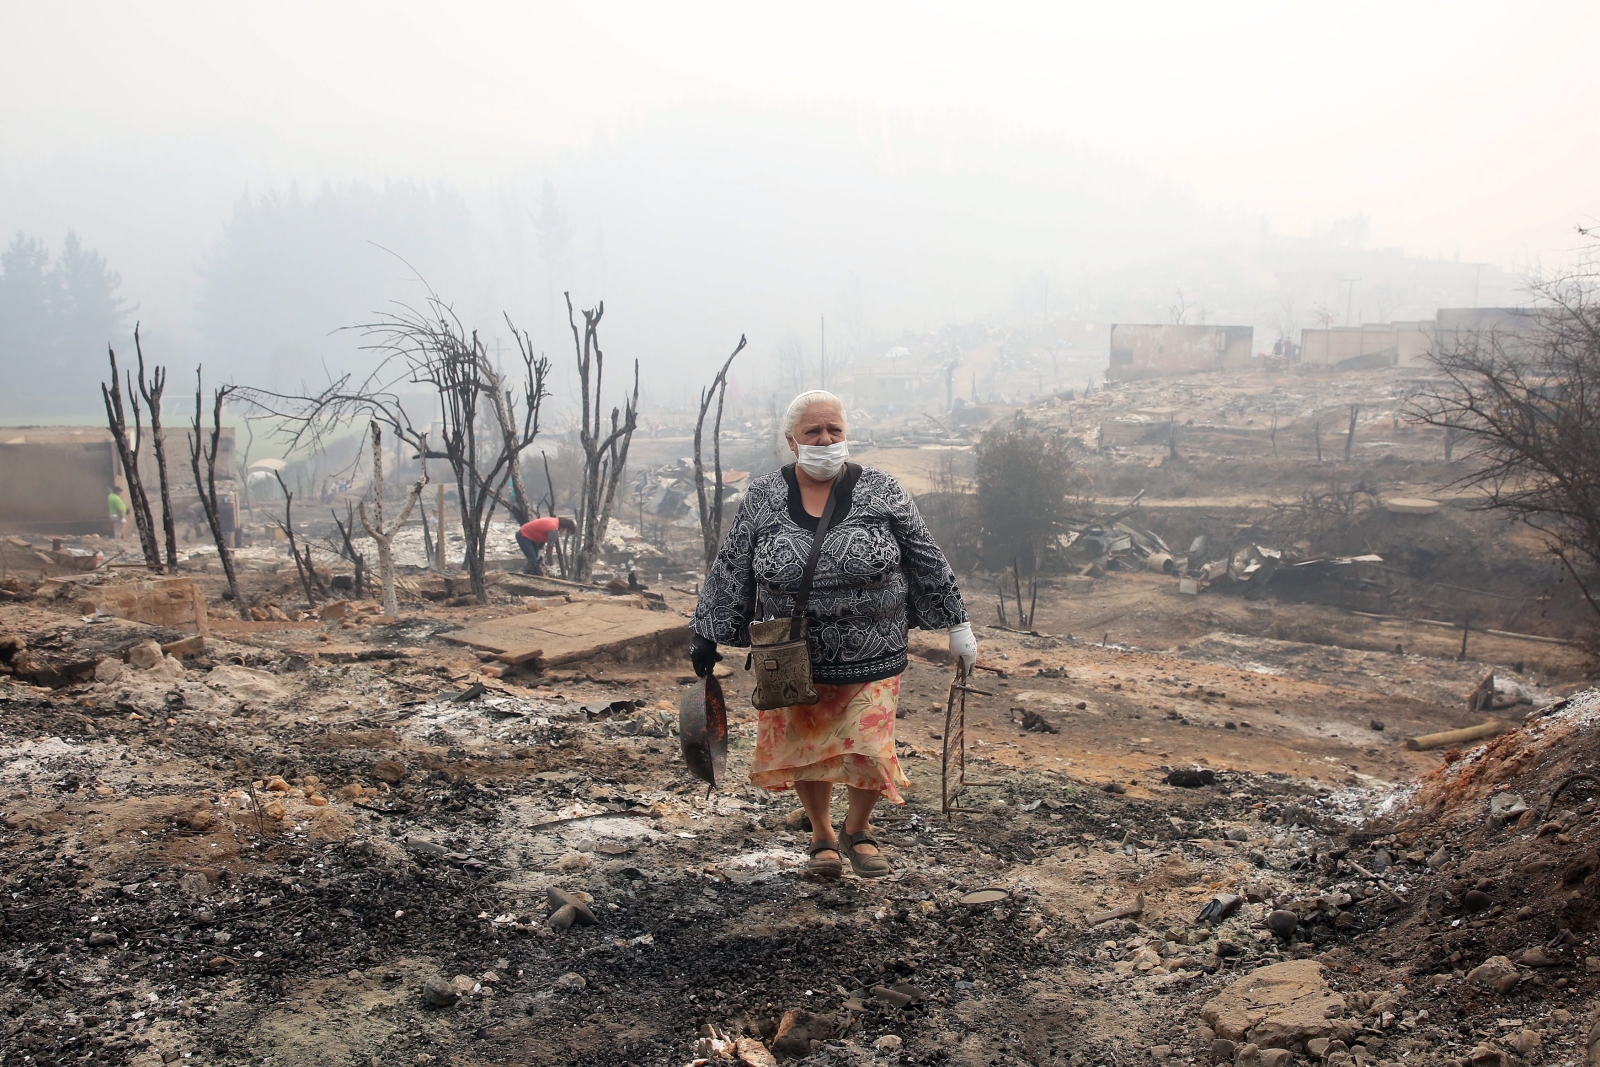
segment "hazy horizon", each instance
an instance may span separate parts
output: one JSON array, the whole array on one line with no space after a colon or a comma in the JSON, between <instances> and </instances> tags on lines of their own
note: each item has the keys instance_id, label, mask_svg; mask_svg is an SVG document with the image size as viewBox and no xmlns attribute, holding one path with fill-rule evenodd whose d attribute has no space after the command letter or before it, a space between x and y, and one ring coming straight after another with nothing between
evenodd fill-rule
<instances>
[{"instance_id":1,"label":"hazy horizon","mask_svg":"<svg viewBox=\"0 0 1600 1067\"><path fill-rule=\"evenodd\" d=\"M1324 12L1248 7L1219 14L1170 5L1128 13L1014 6L978 16L947 4L811 8L802 18L726 6L456 7L445 17L423 5L292 5L246 10L195 5L50 7L5 3L0 14L12 52L0 78L0 238L26 232L58 251L68 230L105 257L157 358L281 385L358 358L348 326L419 290L408 263L487 333L504 333L503 310L565 366L561 288L582 307L604 298L611 357L641 360L647 391L674 403L746 332L753 345L743 373L757 379L783 345L816 346L819 314L831 317L840 354L952 322L1037 315L1029 294L1042 286L1055 314L1102 307L1161 309L1180 287L1215 313L1263 324L1287 270L1347 278L1351 290L1318 298L1353 320L1425 304L1440 287L1401 285L1422 260L1489 264L1491 299L1504 300L1518 272L1564 262L1596 208L1585 182L1600 154L1590 107L1598 79L1582 52L1600 19L1590 6L1551 5L1534 21L1499 5L1342 6ZM552 193L567 236L554 251L539 239L539 211ZM1448 291L1485 296L1482 273Z\"/></svg>"}]
</instances>

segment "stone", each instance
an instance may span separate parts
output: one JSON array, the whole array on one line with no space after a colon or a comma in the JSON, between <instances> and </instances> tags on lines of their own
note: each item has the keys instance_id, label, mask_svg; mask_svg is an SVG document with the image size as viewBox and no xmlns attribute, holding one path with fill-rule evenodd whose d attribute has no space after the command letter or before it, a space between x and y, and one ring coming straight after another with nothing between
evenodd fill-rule
<instances>
[{"instance_id":1,"label":"stone","mask_svg":"<svg viewBox=\"0 0 1600 1067\"><path fill-rule=\"evenodd\" d=\"M275 820L281 820L285 817L286 809L282 802L277 800L273 800L266 804L262 809L262 814L266 817Z\"/></svg>"},{"instance_id":2,"label":"stone","mask_svg":"<svg viewBox=\"0 0 1600 1067\"><path fill-rule=\"evenodd\" d=\"M409 772L407 766L399 760L391 759L385 759L378 762L374 767L372 772L374 777L387 784L393 785L406 778Z\"/></svg>"},{"instance_id":3,"label":"stone","mask_svg":"<svg viewBox=\"0 0 1600 1067\"><path fill-rule=\"evenodd\" d=\"M264 788L269 791L276 792L285 793L290 791L291 787L284 779L279 776L272 776L266 782Z\"/></svg>"},{"instance_id":4,"label":"stone","mask_svg":"<svg viewBox=\"0 0 1600 1067\"><path fill-rule=\"evenodd\" d=\"M155 679L172 682L182 681L186 676L186 672L180 660L170 655L165 655L162 660L147 672L149 676Z\"/></svg>"},{"instance_id":5,"label":"stone","mask_svg":"<svg viewBox=\"0 0 1600 1067\"><path fill-rule=\"evenodd\" d=\"M735 1043L735 1053L744 1067L777 1067L777 1060L760 1041L752 1037L739 1037Z\"/></svg>"},{"instance_id":6,"label":"stone","mask_svg":"<svg viewBox=\"0 0 1600 1067\"><path fill-rule=\"evenodd\" d=\"M1473 984L1504 994L1514 989L1520 980L1520 974L1508 958L1502 955L1491 957L1468 973L1467 980Z\"/></svg>"},{"instance_id":7,"label":"stone","mask_svg":"<svg viewBox=\"0 0 1600 1067\"><path fill-rule=\"evenodd\" d=\"M1156 949L1151 946L1146 946L1138 950L1132 961L1135 969L1141 972L1147 972L1161 965L1162 961Z\"/></svg>"},{"instance_id":8,"label":"stone","mask_svg":"<svg viewBox=\"0 0 1600 1067\"><path fill-rule=\"evenodd\" d=\"M1518 962L1524 966L1539 968L1559 966L1559 961L1553 958L1541 947L1536 946L1523 952L1518 958Z\"/></svg>"},{"instance_id":9,"label":"stone","mask_svg":"<svg viewBox=\"0 0 1600 1067\"><path fill-rule=\"evenodd\" d=\"M146 640L138 643L129 648L126 653L126 659L129 666L135 670L148 670L157 666L162 662L164 657L159 644L153 640Z\"/></svg>"},{"instance_id":10,"label":"stone","mask_svg":"<svg viewBox=\"0 0 1600 1067\"><path fill-rule=\"evenodd\" d=\"M423 988L423 998L425 1003L433 1007L448 1007L453 1005L461 998L450 982L440 977L433 977L426 981Z\"/></svg>"},{"instance_id":11,"label":"stone","mask_svg":"<svg viewBox=\"0 0 1600 1067\"><path fill-rule=\"evenodd\" d=\"M204 832L210 829L215 823L215 815L209 807L198 807L189 811L179 814L175 820L181 827L197 832Z\"/></svg>"},{"instance_id":12,"label":"stone","mask_svg":"<svg viewBox=\"0 0 1600 1067\"><path fill-rule=\"evenodd\" d=\"M1310 1039L1306 1044L1307 1050L1310 1055L1317 1058L1322 1058L1327 1054L1330 1043L1330 1039L1325 1037Z\"/></svg>"},{"instance_id":13,"label":"stone","mask_svg":"<svg viewBox=\"0 0 1600 1067\"><path fill-rule=\"evenodd\" d=\"M1261 1067L1283 1067L1290 1061L1291 1053L1288 1049L1274 1048L1260 1050L1257 1059Z\"/></svg>"},{"instance_id":14,"label":"stone","mask_svg":"<svg viewBox=\"0 0 1600 1067\"><path fill-rule=\"evenodd\" d=\"M124 675L124 663L120 660L108 657L102 659L96 664L94 676L96 682L108 684L118 682Z\"/></svg>"},{"instance_id":15,"label":"stone","mask_svg":"<svg viewBox=\"0 0 1600 1067\"><path fill-rule=\"evenodd\" d=\"M472 995L479 991L479 983L471 977L464 975L456 975L450 981L450 987L460 998Z\"/></svg>"},{"instance_id":16,"label":"stone","mask_svg":"<svg viewBox=\"0 0 1600 1067\"><path fill-rule=\"evenodd\" d=\"M1331 1020L1345 1013L1344 999L1329 989L1315 960L1296 960L1265 966L1236 980L1203 1006L1202 1017L1220 1037L1233 1041L1250 1040L1259 1046L1279 1048L1333 1033Z\"/></svg>"},{"instance_id":17,"label":"stone","mask_svg":"<svg viewBox=\"0 0 1600 1067\"><path fill-rule=\"evenodd\" d=\"M1519 1056L1526 1057L1541 1045L1541 1035L1536 1031L1529 1029L1523 1029L1509 1038L1508 1043Z\"/></svg>"},{"instance_id":18,"label":"stone","mask_svg":"<svg viewBox=\"0 0 1600 1067\"><path fill-rule=\"evenodd\" d=\"M899 1036L891 1034L887 1034L878 1038L873 1044L873 1048L882 1051L897 1051L902 1047L903 1041Z\"/></svg>"},{"instance_id":19,"label":"stone","mask_svg":"<svg viewBox=\"0 0 1600 1067\"><path fill-rule=\"evenodd\" d=\"M197 872L190 872L180 876L177 883L179 891L190 897L203 897L211 891L211 883L204 873Z\"/></svg>"},{"instance_id":20,"label":"stone","mask_svg":"<svg viewBox=\"0 0 1600 1067\"><path fill-rule=\"evenodd\" d=\"M1440 846L1434 853L1427 857L1427 866L1433 869L1439 869L1448 861L1448 855L1444 847Z\"/></svg>"},{"instance_id":21,"label":"stone","mask_svg":"<svg viewBox=\"0 0 1600 1067\"><path fill-rule=\"evenodd\" d=\"M1229 1064L1233 1062L1237 1046L1233 1040L1217 1037L1212 1040L1210 1047L1210 1056L1212 1064Z\"/></svg>"},{"instance_id":22,"label":"stone","mask_svg":"<svg viewBox=\"0 0 1600 1067\"><path fill-rule=\"evenodd\" d=\"M772 1050L777 1056L787 1058L802 1058L810 1054L810 1044L812 1040L824 1040L833 1035L836 1028L835 1021L829 1016L816 1014L798 1009L789 1009L782 1017L772 1044Z\"/></svg>"},{"instance_id":23,"label":"stone","mask_svg":"<svg viewBox=\"0 0 1600 1067\"><path fill-rule=\"evenodd\" d=\"M318 608L318 617L324 621L339 621L346 617L349 611L349 602L341 600L327 602Z\"/></svg>"},{"instance_id":24,"label":"stone","mask_svg":"<svg viewBox=\"0 0 1600 1067\"><path fill-rule=\"evenodd\" d=\"M114 933L110 931L102 930L90 934L87 940L90 947L98 947L118 944L118 936Z\"/></svg>"},{"instance_id":25,"label":"stone","mask_svg":"<svg viewBox=\"0 0 1600 1067\"><path fill-rule=\"evenodd\" d=\"M1492 904L1492 900L1488 894L1477 889L1467 891L1463 898L1463 902L1469 912L1477 913L1488 909Z\"/></svg>"},{"instance_id":26,"label":"stone","mask_svg":"<svg viewBox=\"0 0 1600 1067\"><path fill-rule=\"evenodd\" d=\"M310 844L321 844L332 843L346 840L353 834L355 825L353 816L329 806L316 808L308 821L307 839Z\"/></svg>"},{"instance_id":27,"label":"stone","mask_svg":"<svg viewBox=\"0 0 1600 1067\"><path fill-rule=\"evenodd\" d=\"M161 645L162 652L168 656L180 658L193 658L203 655L206 650L206 639L198 634Z\"/></svg>"},{"instance_id":28,"label":"stone","mask_svg":"<svg viewBox=\"0 0 1600 1067\"><path fill-rule=\"evenodd\" d=\"M1585 969L1587 973L1600 973L1600 956L1590 956L1585 958Z\"/></svg>"},{"instance_id":29,"label":"stone","mask_svg":"<svg viewBox=\"0 0 1600 1067\"><path fill-rule=\"evenodd\" d=\"M784 820L784 824L789 830L811 831L811 825L809 817L803 809L797 808L788 813Z\"/></svg>"},{"instance_id":30,"label":"stone","mask_svg":"<svg viewBox=\"0 0 1600 1067\"><path fill-rule=\"evenodd\" d=\"M1292 938L1299 925L1299 917L1295 912L1283 909L1276 909L1267 916L1265 923L1268 929L1279 938L1285 940Z\"/></svg>"},{"instance_id":31,"label":"stone","mask_svg":"<svg viewBox=\"0 0 1600 1067\"><path fill-rule=\"evenodd\" d=\"M587 987L587 980L581 975L569 972L560 976L554 983L555 989L560 992L571 993L580 993Z\"/></svg>"}]
</instances>

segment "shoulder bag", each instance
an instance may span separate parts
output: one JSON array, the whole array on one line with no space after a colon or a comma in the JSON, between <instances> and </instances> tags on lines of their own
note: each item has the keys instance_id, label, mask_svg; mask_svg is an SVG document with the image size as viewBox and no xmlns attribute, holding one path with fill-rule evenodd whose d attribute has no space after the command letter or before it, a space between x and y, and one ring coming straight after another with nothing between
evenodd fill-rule
<instances>
[{"instance_id":1,"label":"shoulder bag","mask_svg":"<svg viewBox=\"0 0 1600 1067\"><path fill-rule=\"evenodd\" d=\"M821 548L832 521L839 492L839 485L848 472L842 472L831 488L815 534L811 551L804 568L791 617L752 623L749 628L751 641L746 667L755 673L756 683L752 693L752 705L759 710L773 710L785 707L816 704L820 700L812 679L806 612Z\"/></svg>"}]
</instances>

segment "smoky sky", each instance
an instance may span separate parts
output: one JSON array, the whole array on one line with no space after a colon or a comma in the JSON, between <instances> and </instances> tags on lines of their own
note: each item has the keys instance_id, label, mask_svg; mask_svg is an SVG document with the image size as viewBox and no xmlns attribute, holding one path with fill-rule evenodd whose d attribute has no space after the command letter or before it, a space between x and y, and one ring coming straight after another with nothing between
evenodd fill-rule
<instances>
[{"instance_id":1,"label":"smoky sky","mask_svg":"<svg viewBox=\"0 0 1600 1067\"><path fill-rule=\"evenodd\" d=\"M675 401L744 332L756 357L786 343L816 345L820 314L836 318L837 344L862 348L943 323L1009 315L1042 278L1063 308L1092 309L1142 266L1178 283L1192 250L1356 232L1367 246L1522 270L1568 257L1595 211L1597 76L1583 49L1600 28L1600 12L1585 4L1095 5L809 5L803 10L730 5L117 4L35 5L0 3L0 233L28 232L57 247L69 229L106 257L149 337L173 358L285 383L359 358L349 326L389 300L417 298L419 273L502 344L505 312L561 358L563 287L582 305L604 297L614 357L642 360L647 388ZM547 201L558 205L564 239L541 243L538 218ZM298 243L244 231L287 218Z\"/></svg>"}]
</instances>

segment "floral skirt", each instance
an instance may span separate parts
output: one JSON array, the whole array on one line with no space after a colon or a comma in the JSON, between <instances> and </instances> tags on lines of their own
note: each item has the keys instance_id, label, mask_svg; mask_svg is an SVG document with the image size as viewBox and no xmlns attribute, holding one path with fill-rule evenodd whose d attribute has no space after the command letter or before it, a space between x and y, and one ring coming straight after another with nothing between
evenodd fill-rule
<instances>
[{"instance_id":1,"label":"floral skirt","mask_svg":"<svg viewBox=\"0 0 1600 1067\"><path fill-rule=\"evenodd\" d=\"M895 756L894 728L900 680L898 676L862 684L815 686L820 698L818 704L760 711L756 749L749 775L751 782L768 790L787 790L797 781L824 781L882 793L891 803L904 803L898 787L910 787Z\"/></svg>"}]
</instances>

